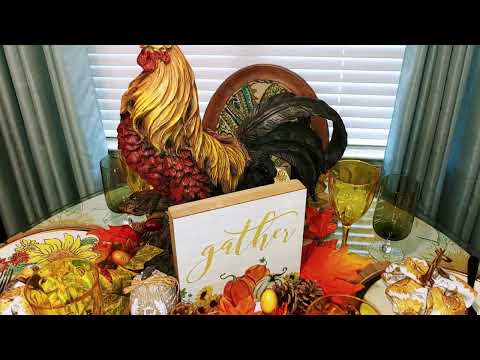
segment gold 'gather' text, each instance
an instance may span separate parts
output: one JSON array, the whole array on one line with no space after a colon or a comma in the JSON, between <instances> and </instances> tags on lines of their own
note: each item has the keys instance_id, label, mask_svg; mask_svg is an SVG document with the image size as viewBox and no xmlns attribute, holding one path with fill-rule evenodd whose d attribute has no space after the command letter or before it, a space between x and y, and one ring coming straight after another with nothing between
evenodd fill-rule
<instances>
[{"instance_id":1,"label":"gold 'gather' text","mask_svg":"<svg viewBox=\"0 0 480 360\"><path fill-rule=\"evenodd\" d=\"M252 220L248 218L240 231L232 231L224 230L225 234L230 237L217 244L211 244L202 249L201 253L202 259L197 263L193 267L189 272L186 279L188 283L196 282L206 275L212 267L216 255L222 253L225 255L233 255L240 256L246 249L253 248L263 251L271 244L272 240L280 240L279 243L287 243L296 231L296 220L293 227L283 226L278 226L278 219L291 215L297 217L299 212L291 210L277 215L275 211L268 211L257 225L252 224Z\"/></svg>"}]
</instances>

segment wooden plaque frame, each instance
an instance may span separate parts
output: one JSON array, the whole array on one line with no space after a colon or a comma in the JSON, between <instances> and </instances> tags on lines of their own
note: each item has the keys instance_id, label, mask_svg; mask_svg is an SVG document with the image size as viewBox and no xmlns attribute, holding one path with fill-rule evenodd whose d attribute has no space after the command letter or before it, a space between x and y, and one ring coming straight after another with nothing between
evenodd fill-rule
<instances>
[{"instance_id":1,"label":"wooden plaque frame","mask_svg":"<svg viewBox=\"0 0 480 360\"><path fill-rule=\"evenodd\" d=\"M202 213L206 213L249 203L254 207L256 201L291 193L298 192L300 197L304 196L304 201L306 201L306 187L298 180L291 180L286 182L267 185L240 191L178 205L173 206L168 208L168 214L175 273L180 280L178 257L182 255L178 253L178 241L174 221L183 218L188 218ZM192 227L192 237L191 241L195 244L195 231ZM299 244L299 252L302 245L303 241L303 237ZM302 218L301 232L303 235L303 216ZM302 210L306 204L302 204ZM184 241L187 239L183 238L180 240ZM300 265L300 257L299 259L299 267Z\"/></svg>"}]
</instances>

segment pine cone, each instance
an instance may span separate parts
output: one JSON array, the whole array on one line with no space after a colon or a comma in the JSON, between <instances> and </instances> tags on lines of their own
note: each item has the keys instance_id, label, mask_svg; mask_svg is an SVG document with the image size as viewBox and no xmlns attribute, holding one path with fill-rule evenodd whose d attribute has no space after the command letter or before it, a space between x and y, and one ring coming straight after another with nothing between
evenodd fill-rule
<instances>
[{"instance_id":1,"label":"pine cone","mask_svg":"<svg viewBox=\"0 0 480 360\"><path fill-rule=\"evenodd\" d=\"M283 281L279 284L274 284L273 289L277 296L280 307L287 303L288 314L292 314L296 312L297 306L297 297L296 292L294 286L289 281Z\"/></svg>"},{"instance_id":2,"label":"pine cone","mask_svg":"<svg viewBox=\"0 0 480 360\"><path fill-rule=\"evenodd\" d=\"M313 301L319 297L324 295L324 291L320 288L311 280L300 279L295 288L296 300L297 304L295 314L304 314L309 306Z\"/></svg>"},{"instance_id":3,"label":"pine cone","mask_svg":"<svg viewBox=\"0 0 480 360\"><path fill-rule=\"evenodd\" d=\"M193 304L183 303L178 303L172 310L170 314L171 315L198 315L197 307Z\"/></svg>"}]
</instances>

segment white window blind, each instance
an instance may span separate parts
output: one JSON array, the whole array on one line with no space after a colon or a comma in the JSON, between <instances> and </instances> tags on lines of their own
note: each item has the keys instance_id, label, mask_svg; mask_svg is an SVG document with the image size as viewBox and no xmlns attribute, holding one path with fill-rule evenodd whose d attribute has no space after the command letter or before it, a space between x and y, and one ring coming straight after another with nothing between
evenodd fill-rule
<instances>
[{"instance_id":1,"label":"white window blind","mask_svg":"<svg viewBox=\"0 0 480 360\"><path fill-rule=\"evenodd\" d=\"M405 46L359 45L267 45L182 45L182 49L194 70L199 94L200 108L202 116L213 93L226 78L238 69L252 64L265 63L281 65L297 73L307 81L321 99L337 110L344 120L349 136L349 145L344 157L372 159L383 159L384 152L390 126ZM110 147L115 147L116 128L119 121L120 98L130 82L141 70L136 61L139 50L138 45L90 45L89 50L89 57L97 95L102 114L105 133Z\"/></svg>"}]
</instances>

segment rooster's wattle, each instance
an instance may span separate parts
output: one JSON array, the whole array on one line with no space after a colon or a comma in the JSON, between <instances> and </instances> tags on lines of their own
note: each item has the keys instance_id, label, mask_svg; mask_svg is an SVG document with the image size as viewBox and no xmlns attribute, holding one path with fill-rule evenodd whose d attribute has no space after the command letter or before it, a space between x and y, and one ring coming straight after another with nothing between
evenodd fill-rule
<instances>
[{"instance_id":1,"label":"rooster's wattle","mask_svg":"<svg viewBox=\"0 0 480 360\"><path fill-rule=\"evenodd\" d=\"M121 122L118 128L118 145L122 160L128 169L129 185L134 191L153 189L164 199L173 204L177 204L208 197L213 195L272 183L276 174L276 169L271 157L276 156L285 160L291 165L295 176L303 182L312 196L319 175L336 163L342 156L347 144L347 135L341 117L323 101L285 93L274 96L261 103L243 120L234 137L221 136L212 131L203 129L199 111L197 90L192 69L177 45L143 45L137 60L143 71L130 84L121 101ZM319 116L333 121L333 132L331 140L324 152L321 140L310 127L311 116Z\"/></svg>"}]
</instances>

